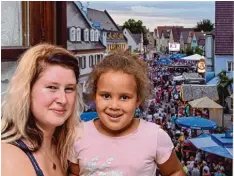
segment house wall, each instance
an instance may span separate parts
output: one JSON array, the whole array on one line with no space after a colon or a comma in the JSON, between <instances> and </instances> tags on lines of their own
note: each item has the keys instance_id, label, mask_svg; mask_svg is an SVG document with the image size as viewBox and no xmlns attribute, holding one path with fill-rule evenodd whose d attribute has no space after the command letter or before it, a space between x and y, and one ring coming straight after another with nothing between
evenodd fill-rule
<instances>
[{"instance_id":1,"label":"house wall","mask_svg":"<svg viewBox=\"0 0 234 176\"><path fill-rule=\"evenodd\" d=\"M216 75L222 71L222 70L226 70L227 72L227 62L229 61L233 61L233 55L216 55L215 58L215 62L214 66L215 64L214 72L215 70L215 75Z\"/></svg>"},{"instance_id":2,"label":"house wall","mask_svg":"<svg viewBox=\"0 0 234 176\"><path fill-rule=\"evenodd\" d=\"M124 35L127 39L128 43L128 48L130 45L131 49L131 53L132 52L137 49L137 50L141 48L138 48L138 46L135 41L132 37L130 33L129 34L128 30L124 29L123 33Z\"/></svg>"},{"instance_id":3,"label":"house wall","mask_svg":"<svg viewBox=\"0 0 234 176\"><path fill-rule=\"evenodd\" d=\"M197 46L197 42L196 35L194 34L191 42L191 46L194 50Z\"/></svg>"}]
</instances>

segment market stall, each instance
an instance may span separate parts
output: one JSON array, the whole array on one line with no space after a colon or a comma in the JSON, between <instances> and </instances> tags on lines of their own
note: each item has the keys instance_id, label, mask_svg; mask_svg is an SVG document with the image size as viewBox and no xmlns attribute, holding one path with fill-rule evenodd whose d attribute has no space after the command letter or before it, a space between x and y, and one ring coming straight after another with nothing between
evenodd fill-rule
<instances>
[{"instance_id":1,"label":"market stall","mask_svg":"<svg viewBox=\"0 0 234 176\"><path fill-rule=\"evenodd\" d=\"M223 107L211 99L206 96L201 98L200 98L189 102L190 106L193 108L205 108L209 109L209 119L210 119L214 121L220 126L222 126L222 119Z\"/></svg>"}]
</instances>

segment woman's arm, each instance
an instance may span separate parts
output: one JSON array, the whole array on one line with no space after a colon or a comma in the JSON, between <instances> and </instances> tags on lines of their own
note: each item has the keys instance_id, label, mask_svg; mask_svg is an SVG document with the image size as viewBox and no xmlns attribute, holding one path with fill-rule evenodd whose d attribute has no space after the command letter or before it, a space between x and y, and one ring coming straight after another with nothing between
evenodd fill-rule
<instances>
[{"instance_id":1,"label":"woman's arm","mask_svg":"<svg viewBox=\"0 0 234 176\"><path fill-rule=\"evenodd\" d=\"M2 143L1 144L1 175L4 176L16 176L14 175L21 176L29 175L32 176L36 176L36 174L31 162L27 156L22 150L15 146L10 144Z\"/></svg>"},{"instance_id":2,"label":"woman's arm","mask_svg":"<svg viewBox=\"0 0 234 176\"><path fill-rule=\"evenodd\" d=\"M159 168L162 175L163 176L185 176L185 174L183 170L182 166L176 155L174 150L173 150L169 158L165 163L161 164L157 164Z\"/></svg>"},{"instance_id":3,"label":"woman's arm","mask_svg":"<svg viewBox=\"0 0 234 176\"><path fill-rule=\"evenodd\" d=\"M79 176L80 169L78 164L70 163L69 168L69 176Z\"/></svg>"}]
</instances>

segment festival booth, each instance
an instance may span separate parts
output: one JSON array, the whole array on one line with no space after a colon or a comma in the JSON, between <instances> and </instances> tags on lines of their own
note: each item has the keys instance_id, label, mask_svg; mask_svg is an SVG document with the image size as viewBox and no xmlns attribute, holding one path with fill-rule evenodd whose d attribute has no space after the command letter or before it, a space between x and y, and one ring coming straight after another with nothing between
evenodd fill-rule
<instances>
[{"instance_id":1,"label":"festival booth","mask_svg":"<svg viewBox=\"0 0 234 176\"><path fill-rule=\"evenodd\" d=\"M205 57L198 54L194 54L194 55L189 56L181 58L181 59L189 61L198 61L202 58L203 58Z\"/></svg>"},{"instance_id":2,"label":"festival booth","mask_svg":"<svg viewBox=\"0 0 234 176\"><path fill-rule=\"evenodd\" d=\"M189 139L190 142L197 148L206 152L210 153L227 158L232 159L233 159L233 141L232 137L233 131L226 131L226 133L218 134L203 134L195 138Z\"/></svg>"},{"instance_id":3,"label":"festival booth","mask_svg":"<svg viewBox=\"0 0 234 176\"><path fill-rule=\"evenodd\" d=\"M217 87L213 85L202 85L186 84L182 84L181 87L181 100L184 101L190 101L198 99L206 96L215 101L219 100L218 91L217 92Z\"/></svg>"},{"instance_id":4,"label":"festival booth","mask_svg":"<svg viewBox=\"0 0 234 176\"><path fill-rule=\"evenodd\" d=\"M222 126L222 121L223 107L211 99L206 96L201 98L188 102L192 108L205 108L209 109L209 119L213 120L214 121L220 126Z\"/></svg>"}]
</instances>

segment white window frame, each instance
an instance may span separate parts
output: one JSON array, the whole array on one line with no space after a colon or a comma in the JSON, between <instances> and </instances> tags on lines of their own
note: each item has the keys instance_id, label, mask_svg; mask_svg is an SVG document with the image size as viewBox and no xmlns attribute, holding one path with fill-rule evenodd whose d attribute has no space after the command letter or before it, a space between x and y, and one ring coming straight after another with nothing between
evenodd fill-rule
<instances>
[{"instance_id":1,"label":"white window frame","mask_svg":"<svg viewBox=\"0 0 234 176\"><path fill-rule=\"evenodd\" d=\"M94 36L94 29L91 29L90 32L90 41L95 41Z\"/></svg>"},{"instance_id":2,"label":"white window frame","mask_svg":"<svg viewBox=\"0 0 234 176\"><path fill-rule=\"evenodd\" d=\"M80 42L81 40L81 28L78 27L76 30L76 41Z\"/></svg>"},{"instance_id":3,"label":"white window frame","mask_svg":"<svg viewBox=\"0 0 234 176\"><path fill-rule=\"evenodd\" d=\"M75 42L76 40L76 28L75 27L71 27L70 29L69 27L69 41L71 42Z\"/></svg>"},{"instance_id":4,"label":"white window frame","mask_svg":"<svg viewBox=\"0 0 234 176\"><path fill-rule=\"evenodd\" d=\"M94 65L94 57L95 56L91 55L89 57L89 66L91 69Z\"/></svg>"},{"instance_id":5,"label":"white window frame","mask_svg":"<svg viewBox=\"0 0 234 176\"><path fill-rule=\"evenodd\" d=\"M233 63L234 65L233 61L227 61L227 71L230 72L234 71L234 70ZM230 71L229 68L229 62L231 64Z\"/></svg>"},{"instance_id":6,"label":"white window frame","mask_svg":"<svg viewBox=\"0 0 234 176\"><path fill-rule=\"evenodd\" d=\"M87 41L85 42L89 41L89 29L85 28L87 29L84 29L84 41Z\"/></svg>"},{"instance_id":7,"label":"white window frame","mask_svg":"<svg viewBox=\"0 0 234 176\"><path fill-rule=\"evenodd\" d=\"M99 40L99 30L96 29L94 33L95 33L94 35L94 39L97 43Z\"/></svg>"},{"instance_id":8,"label":"white window frame","mask_svg":"<svg viewBox=\"0 0 234 176\"><path fill-rule=\"evenodd\" d=\"M84 69L86 68L86 56L80 56L79 59L79 68Z\"/></svg>"}]
</instances>

